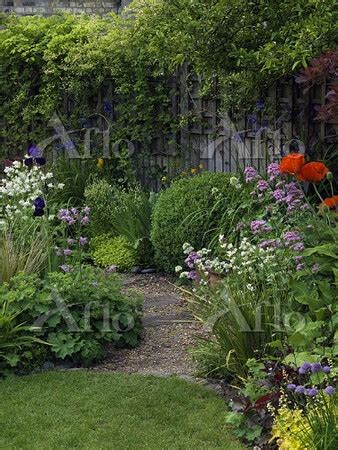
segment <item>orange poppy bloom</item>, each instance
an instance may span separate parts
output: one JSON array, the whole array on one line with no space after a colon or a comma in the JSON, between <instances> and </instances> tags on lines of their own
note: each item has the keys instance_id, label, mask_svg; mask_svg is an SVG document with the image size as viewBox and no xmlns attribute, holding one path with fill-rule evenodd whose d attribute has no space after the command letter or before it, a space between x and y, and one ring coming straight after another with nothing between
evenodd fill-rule
<instances>
[{"instance_id":1,"label":"orange poppy bloom","mask_svg":"<svg viewBox=\"0 0 338 450\"><path fill-rule=\"evenodd\" d=\"M337 206L338 206L338 195L335 195L335 196L328 198L324 199L324 200L321 205L322 206L326 205L328 208L333 209Z\"/></svg>"},{"instance_id":2,"label":"orange poppy bloom","mask_svg":"<svg viewBox=\"0 0 338 450\"><path fill-rule=\"evenodd\" d=\"M280 163L279 168L282 174L283 173L289 173L294 175L295 174L299 172L299 171L305 163L305 158L303 154L297 153L291 153L284 157L283 157Z\"/></svg>"},{"instance_id":3,"label":"orange poppy bloom","mask_svg":"<svg viewBox=\"0 0 338 450\"><path fill-rule=\"evenodd\" d=\"M324 163L320 162L309 162L303 166L297 174L298 179L302 181L313 182L319 182L323 180L326 176L329 171L329 170Z\"/></svg>"}]
</instances>

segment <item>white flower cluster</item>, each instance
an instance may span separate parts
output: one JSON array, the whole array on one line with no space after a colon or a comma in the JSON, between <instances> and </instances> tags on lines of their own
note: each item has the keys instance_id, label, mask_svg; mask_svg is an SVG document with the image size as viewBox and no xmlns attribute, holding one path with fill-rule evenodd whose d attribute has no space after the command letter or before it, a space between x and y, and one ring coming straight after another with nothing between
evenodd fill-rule
<instances>
[{"instance_id":1,"label":"white flower cluster","mask_svg":"<svg viewBox=\"0 0 338 450\"><path fill-rule=\"evenodd\" d=\"M220 260L218 257L214 258L210 258L211 250L203 247L200 251L194 251L194 249L189 243L183 244L183 251L187 256L185 261L191 272L185 271L181 272L183 270L181 266L176 266L175 271L176 273L180 273L180 278L190 278L192 273L197 271L201 275L208 276L210 272L218 273L222 273L227 270L225 270L225 262Z\"/></svg>"},{"instance_id":2,"label":"white flower cluster","mask_svg":"<svg viewBox=\"0 0 338 450\"><path fill-rule=\"evenodd\" d=\"M189 243L185 242L182 247L183 249L183 253L187 255L188 254L194 250L194 249Z\"/></svg>"},{"instance_id":3,"label":"white flower cluster","mask_svg":"<svg viewBox=\"0 0 338 450\"><path fill-rule=\"evenodd\" d=\"M230 179L230 185L234 186L238 190L242 188L242 185L239 180L236 176L232 176Z\"/></svg>"},{"instance_id":4,"label":"white flower cluster","mask_svg":"<svg viewBox=\"0 0 338 450\"><path fill-rule=\"evenodd\" d=\"M23 217L31 215L34 208L34 200L38 197L43 195L43 190L46 185L50 189L61 189L65 186L62 184L55 184L52 180L54 175L50 172L44 173L42 169L38 166L28 167L23 162L15 161L13 165L4 169L5 177L0 182L0 204L4 205L7 216L12 219L16 214Z\"/></svg>"},{"instance_id":5,"label":"white flower cluster","mask_svg":"<svg viewBox=\"0 0 338 450\"><path fill-rule=\"evenodd\" d=\"M278 262L276 256L276 249L270 248L262 249L251 243L248 238L243 238L239 246L235 247L233 244L224 242L224 235L219 237L220 246L225 250L225 257L228 261L225 265L225 270L235 272L239 275L248 274L249 276L254 274L257 269L263 269L267 268L271 271L278 268Z\"/></svg>"}]
</instances>

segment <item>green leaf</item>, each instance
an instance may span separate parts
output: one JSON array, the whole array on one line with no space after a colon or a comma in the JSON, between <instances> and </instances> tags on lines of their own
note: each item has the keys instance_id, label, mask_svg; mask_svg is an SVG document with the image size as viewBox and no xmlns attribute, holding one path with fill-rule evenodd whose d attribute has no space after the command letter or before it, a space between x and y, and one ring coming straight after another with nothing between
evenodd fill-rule
<instances>
[{"instance_id":1,"label":"green leaf","mask_svg":"<svg viewBox=\"0 0 338 450\"><path fill-rule=\"evenodd\" d=\"M320 255L328 256L331 257L336 260L338 252L332 249L335 249L335 246L332 246L332 244L322 244L324 245L313 247L314 248L305 249L304 254L304 256L310 256L316 253Z\"/></svg>"},{"instance_id":2,"label":"green leaf","mask_svg":"<svg viewBox=\"0 0 338 450\"><path fill-rule=\"evenodd\" d=\"M313 362L317 362L319 358L315 356L308 352L300 352L298 353L293 353L288 355L284 358L284 362L287 364L292 364L296 366L296 367L300 367L303 363L307 361L312 363Z\"/></svg>"},{"instance_id":3,"label":"green leaf","mask_svg":"<svg viewBox=\"0 0 338 450\"><path fill-rule=\"evenodd\" d=\"M59 314L54 314L49 318L47 322L49 327L53 328L61 322L61 315Z\"/></svg>"},{"instance_id":4,"label":"green leaf","mask_svg":"<svg viewBox=\"0 0 338 450\"><path fill-rule=\"evenodd\" d=\"M338 268L333 268L332 270L334 274L334 283L337 287L338 285Z\"/></svg>"},{"instance_id":5,"label":"green leaf","mask_svg":"<svg viewBox=\"0 0 338 450\"><path fill-rule=\"evenodd\" d=\"M303 280L299 281L293 280L290 284L291 287L294 294L294 296L297 302L306 305L313 305L317 303L319 299L317 290L307 283Z\"/></svg>"},{"instance_id":6,"label":"green leaf","mask_svg":"<svg viewBox=\"0 0 338 450\"><path fill-rule=\"evenodd\" d=\"M15 354L9 354L5 356L5 358L8 363L11 367L14 367L19 363L20 359L19 355Z\"/></svg>"},{"instance_id":7,"label":"green leaf","mask_svg":"<svg viewBox=\"0 0 338 450\"><path fill-rule=\"evenodd\" d=\"M263 428L262 426L258 425L254 425L247 429L245 436L249 441L253 441L261 435Z\"/></svg>"},{"instance_id":8,"label":"green leaf","mask_svg":"<svg viewBox=\"0 0 338 450\"><path fill-rule=\"evenodd\" d=\"M317 372L319 373L315 373L311 374L310 378L310 382L313 384L320 384L325 380L326 376L323 372Z\"/></svg>"}]
</instances>

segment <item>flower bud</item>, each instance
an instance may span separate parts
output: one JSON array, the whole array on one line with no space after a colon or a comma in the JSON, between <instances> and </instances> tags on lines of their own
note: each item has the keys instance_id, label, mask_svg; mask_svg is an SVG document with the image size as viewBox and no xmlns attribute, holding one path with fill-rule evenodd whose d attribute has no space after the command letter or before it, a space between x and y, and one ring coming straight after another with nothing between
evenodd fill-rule
<instances>
[{"instance_id":1,"label":"flower bud","mask_svg":"<svg viewBox=\"0 0 338 450\"><path fill-rule=\"evenodd\" d=\"M333 181L333 176L332 172L328 172L326 176L327 180L331 182Z\"/></svg>"}]
</instances>

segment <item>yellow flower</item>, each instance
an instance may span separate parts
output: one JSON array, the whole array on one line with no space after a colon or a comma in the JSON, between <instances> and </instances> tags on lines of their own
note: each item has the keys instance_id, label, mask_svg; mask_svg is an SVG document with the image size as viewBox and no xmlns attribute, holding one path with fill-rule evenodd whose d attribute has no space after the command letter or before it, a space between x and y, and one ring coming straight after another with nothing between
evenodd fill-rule
<instances>
[{"instance_id":1,"label":"yellow flower","mask_svg":"<svg viewBox=\"0 0 338 450\"><path fill-rule=\"evenodd\" d=\"M102 170L104 165L104 160L103 158L99 158L97 161L97 164L96 164L99 170Z\"/></svg>"},{"instance_id":2,"label":"yellow flower","mask_svg":"<svg viewBox=\"0 0 338 450\"><path fill-rule=\"evenodd\" d=\"M192 168L191 171L192 174L195 174L197 170L196 168Z\"/></svg>"},{"instance_id":3,"label":"yellow flower","mask_svg":"<svg viewBox=\"0 0 338 450\"><path fill-rule=\"evenodd\" d=\"M161 179L161 180L163 183L167 182L168 179L167 176L163 176Z\"/></svg>"},{"instance_id":4,"label":"yellow flower","mask_svg":"<svg viewBox=\"0 0 338 450\"><path fill-rule=\"evenodd\" d=\"M201 163L201 165L200 163L198 167L200 167L198 168L202 170L204 167L205 166Z\"/></svg>"}]
</instances>

